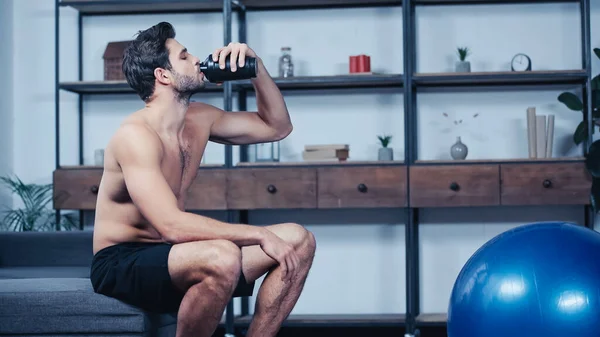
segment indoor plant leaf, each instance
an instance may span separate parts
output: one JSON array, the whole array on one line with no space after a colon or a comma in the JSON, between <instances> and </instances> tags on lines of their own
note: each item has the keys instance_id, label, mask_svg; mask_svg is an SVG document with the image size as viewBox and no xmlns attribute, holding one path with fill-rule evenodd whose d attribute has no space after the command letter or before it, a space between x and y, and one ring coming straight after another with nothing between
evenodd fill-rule
<instances>
[{"instance_id":1,"label":"indoor plant leaf","mask_svg":"<svg viewBox=\"0 0 600 337\"><path fill-rule=\"evenodd\" d=\"M575 111L579 111L583 110L583 104L579 98L575 94L568 92L562 92L558 97L558 101L562 102L564 104L570 109Z\"/></svg>"},{"instance_id":2,"label":"indoor plant leaf","mask_svg":"<svg viewBox=\"0 0 600 337\"><path fill-rule=\"evenodd\" d=\"M587 122L585 121L581 121L583 122L580 122L575 131L573 135L573 140L576 145L578 145L582 143L587 137L588 132L587 131Z\"/></svg>"},{"instance_id":3,"label":"indoor plant leaf","mask_svg":"<svg viewBox=\"0 0 600 337\"><path fill-rule=\"evenodd\" d=\"M594 141L591 145L585 159L585 164L588 170L593 177L600 177L600 141Z\"/></svg>"},{"instance_id":4,"label":"indoor plant leaf","mask_svg":"<svg viewBox=\"0 0 600 337\"><path fill-rule=\"evenodd\" d=\"M11 210L7 211L4 218L2 222L3 226L5 226L7 230L14 231L24 231L26 222L26 214L20 209L15 210Z\"/></svg>"},{"instance_id":5,"label":"indoor plant leaf","mask_svg":"<svg viewBox=\"0 0 600 337\"><path fill-rule=\"evenodd\" d=\"M596 90L600 89L600 75L598 75L592 78L591 83L592 90Z\"/></svg>"},{"instance_id":6,"label":"indoor plant leaf","mask_svg":"<svg viewBox=\"0 0 600 337\"><path fill-rule=\"evenodd\" d=\"M595 54L599 59L600 57L600 48L594 48L593 50Z\"/></svg>"},{"instance_id":7,"label":"indoor plant leaf","mask_svg":"<svg viewBox=\"0 0 600 337\"><path fill-rule=\"evenodd\" d=\"M592 185L591 189L590 200L591 206L595 214L596 213L598 212L598 208L600 205L600 178L596 177L592 177Z\"/></svg>"}]
</instances>

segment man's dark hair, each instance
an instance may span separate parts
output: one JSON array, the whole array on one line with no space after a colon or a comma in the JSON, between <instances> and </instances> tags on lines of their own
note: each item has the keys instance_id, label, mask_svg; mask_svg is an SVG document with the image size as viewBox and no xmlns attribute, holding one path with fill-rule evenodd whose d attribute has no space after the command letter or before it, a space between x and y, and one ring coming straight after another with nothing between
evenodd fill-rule
<instances>
[{"instance_id":1,"label":"man's dark hair","mask_svg":"<svg viewBox=\"0 0 600 337\"><path fill-rule=\"evenodd\" d=\"M122 68L123 72L128 83L143 100L147 101L154 91L155 87L155 82L154 69L158 67L167 69L171 69L171 65L169 61L169 52L166 46L166 40L170 38L175 38L176 33L172 25L167 22L161 22L143 31L139 31L135 39L129 43L124 52Z\"/></svg>"}]
</instances>

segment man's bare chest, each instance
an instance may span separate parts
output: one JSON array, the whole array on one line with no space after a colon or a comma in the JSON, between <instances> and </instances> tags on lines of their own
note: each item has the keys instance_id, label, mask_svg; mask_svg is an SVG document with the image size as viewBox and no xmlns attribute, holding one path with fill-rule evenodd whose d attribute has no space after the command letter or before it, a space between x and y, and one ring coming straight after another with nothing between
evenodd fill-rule
<instances>
[{"instance_id":1,"label":"man's bare chest","mask_svg":"<svg viewBox=\"0 0 600 337\"><path fill-rule=\"evenodd\" d=\"M187 190L192 183L197 174L206 144L201 138L193 141L185 140L171 147L164 155L162 165L162 171L170 187L177 198L179 199L185 196Z\"/></svg>"}]
</instances>

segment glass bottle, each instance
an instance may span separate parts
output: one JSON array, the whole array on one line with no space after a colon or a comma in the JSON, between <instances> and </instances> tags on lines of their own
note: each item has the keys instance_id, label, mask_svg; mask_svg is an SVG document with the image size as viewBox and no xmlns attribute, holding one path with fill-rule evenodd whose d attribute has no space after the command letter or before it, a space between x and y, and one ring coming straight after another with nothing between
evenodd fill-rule
<instances>
[{"instance_id":1,"label":"glass bottle","mask_svg":"<svg viewBox=\"0 0 600 337\"><path fill-rule=\"evenodd\" d=\"M281 50L281 55L279 59L279 77L290 77L294 76L294 68L292 60L291 52L291 48L289 47L282 47Z\"/></svg>"},{"instance_id":2,"label":"glass bottle","mask_svg":"<svg viewBox=\"0 0 600 337\"><path fill-rule=\"evenodd\" d=\"M280 150L279 142L271 142L267 143L261 143L253 145L254 158L253 162L279 162Z\"/></svg>"}]
</instances>

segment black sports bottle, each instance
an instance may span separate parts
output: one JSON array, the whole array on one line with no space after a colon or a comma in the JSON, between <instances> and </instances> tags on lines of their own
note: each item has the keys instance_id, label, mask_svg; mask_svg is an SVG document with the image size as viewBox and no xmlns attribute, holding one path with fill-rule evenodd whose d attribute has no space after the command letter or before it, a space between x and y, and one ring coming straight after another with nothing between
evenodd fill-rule
<instances>
[{"instance_id":1,"label":"black sports bottle","mask_svg":"<svg viewBox=\"0 0 600 337\"><path fill-rule=\"evenodd\" d=\"M200 70L209 82L216 83L227 81L249 79L256 77L256 59L252 57L245 57L244 67L237 67L235 72L232 72L230 66L230 54L226 58L226 64L225 69L221 69L218 62L213 61L212 54L210 54L206 59L206 60L200 63Z\"/></svg>"}]
</instances>

